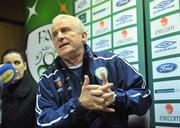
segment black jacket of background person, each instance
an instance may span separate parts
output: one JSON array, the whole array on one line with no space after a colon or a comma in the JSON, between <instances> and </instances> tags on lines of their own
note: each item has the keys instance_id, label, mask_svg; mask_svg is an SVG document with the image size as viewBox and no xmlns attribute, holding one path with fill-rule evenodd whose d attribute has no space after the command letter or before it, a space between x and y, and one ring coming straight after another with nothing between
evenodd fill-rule
<instances>
[{"instance_id":1,"label":"black jacket of background person","mask_svg":"<svg viewBox=\"0 0 180 128\"><path fill-rule=\"evenodd\" d=\"M2 121L1 128L31 128L35 127L35 100L37 88L37 84L32 78L29 73L29 72L26 71L22 80L19 81L15 84L10 85L9 88L3 91L2 100Z\"/></svg>"}]
</instances>

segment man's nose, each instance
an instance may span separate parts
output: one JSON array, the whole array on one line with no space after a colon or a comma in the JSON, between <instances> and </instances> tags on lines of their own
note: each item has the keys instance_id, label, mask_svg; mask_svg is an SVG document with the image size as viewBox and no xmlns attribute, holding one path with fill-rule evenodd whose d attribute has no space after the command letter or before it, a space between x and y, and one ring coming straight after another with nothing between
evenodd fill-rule
<instances>
[{"instance_id":1,"label":"man's nose","mask_svg":"<svg viewBox=\"0 0 180 128\"><path fill-rule=\"evenodd\" d=\"M58 33L58 38L64 38L64 34L60 31Z\"/></svg>"}]
</instances>

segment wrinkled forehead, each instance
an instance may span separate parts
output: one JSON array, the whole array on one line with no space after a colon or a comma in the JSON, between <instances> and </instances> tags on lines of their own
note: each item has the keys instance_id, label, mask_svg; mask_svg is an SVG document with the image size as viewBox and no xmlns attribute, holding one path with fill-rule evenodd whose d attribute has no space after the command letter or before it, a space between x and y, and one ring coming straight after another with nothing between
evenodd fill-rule
<instances>
[{"instance_id":1,"label":"wrinkled forehead","mask_svg":"<svg viewBox=\"0 0 180 128\"><path fill-rule=\"evenodd\" d=\"M68 18L64 19L60 19L53 22L52 26L52 30L56 30L57 29L66 27L73 28L79 26L75 23L77 22L75 22L71 19L66 19Z\"/></svg>"}]
</instances>

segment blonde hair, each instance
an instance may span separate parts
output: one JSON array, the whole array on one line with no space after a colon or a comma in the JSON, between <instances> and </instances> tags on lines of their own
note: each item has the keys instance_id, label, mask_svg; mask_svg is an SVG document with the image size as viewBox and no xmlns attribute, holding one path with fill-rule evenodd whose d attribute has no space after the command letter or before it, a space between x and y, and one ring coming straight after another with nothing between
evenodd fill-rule
<instances>
[{"instance_id":1,"label":"blonde hair","mask_svg":"<svg viewBox=\"0 0 180 128\"><path fill-rule=\"evenodd\" d=\"M73 22L74 20L76 24L74 25L77 26L79 32L81 33L85 32L84 27L84 25L80 19L71 15L64 14L60 14L58 15L57 16L53 18L52 23L53 24L57 21L63 19L73 19Z\"/></svg>"}]
</instances>

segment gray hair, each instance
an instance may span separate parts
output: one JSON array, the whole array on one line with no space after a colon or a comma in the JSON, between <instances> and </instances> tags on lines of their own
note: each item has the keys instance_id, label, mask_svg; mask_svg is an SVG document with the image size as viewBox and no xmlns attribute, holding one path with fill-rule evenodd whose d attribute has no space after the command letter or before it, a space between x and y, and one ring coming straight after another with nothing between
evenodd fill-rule
<instances>
[{"instance_id":1,"label":"gray hair","mask_svg":"<svg viewBox=\"0 0 180 128\"><path fill-rule=\"evenodd\" d=\"M61 14L57 15L54 19L53 17L52 24L53 24L57 21L64 18L65 19L73 19L73 21L75 21L77 25L77 27L81 33L85 32L84 27L84 25L80 19L71 15L64 14Z\"/></svg>"}]
</instances>

